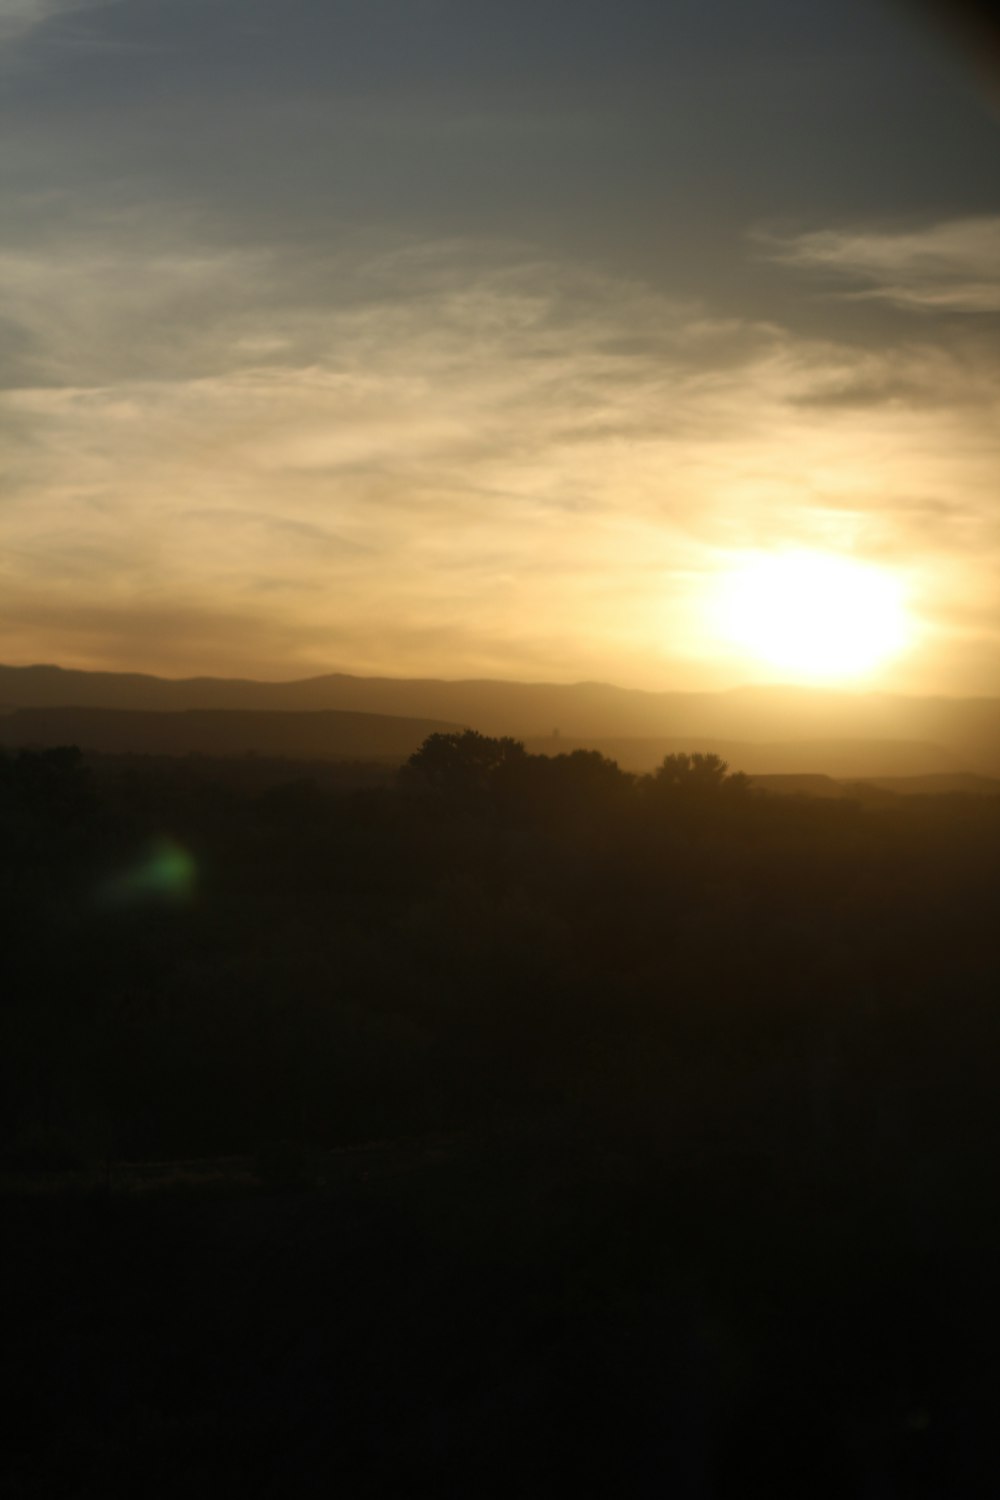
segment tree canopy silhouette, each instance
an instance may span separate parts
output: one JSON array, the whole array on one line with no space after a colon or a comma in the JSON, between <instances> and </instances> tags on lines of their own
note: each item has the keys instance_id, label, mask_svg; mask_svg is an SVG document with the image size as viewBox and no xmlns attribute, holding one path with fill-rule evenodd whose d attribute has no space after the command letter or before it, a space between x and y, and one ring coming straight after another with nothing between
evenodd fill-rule
<instances>
[{"instance_id":1,"label":"tree canopy silhouette","mask_svg":"<svg viewBox=\"0 0 1000 1500\"><path fill-rule=\"evenodd\" d=\"M751 786L749 778L742 772L731 772L727 762L716 753L669 753L648 780L649 788L657 795L688 795L745 794Z\"/></svg>"},{"instance_id":2,"label":"tree canopy silhouette","mask_svg":"<svg viewBox=\"0 0 1000 1500\"><path fill-rule=\"evenodd\" d=\"M428 737L403 768L402 783L409 789L425 790L451 797L467 798L487 791L494 775L500 768L525 760L528 756L522 743L510 737L494 738L485 736L472 729L448 733L434 733Z\"/></svg>"}]
</instances>

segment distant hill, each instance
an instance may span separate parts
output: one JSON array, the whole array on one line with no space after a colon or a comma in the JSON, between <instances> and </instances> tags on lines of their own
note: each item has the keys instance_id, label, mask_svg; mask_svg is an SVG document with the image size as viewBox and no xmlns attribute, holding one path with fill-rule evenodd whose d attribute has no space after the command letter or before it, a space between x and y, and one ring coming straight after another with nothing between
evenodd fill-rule
<instances>
[{"instance_id":1,"label":"distant hill","mask_svg":"<svg viewBox=\"0 0 1000 1500\"><path fill-rule=\"evenodd\" d=\"M817 797L834 800L859 799L869 804L880 802L891 803L899 796L937 796L948 795L1000 797L1000 778L985 777L962 773L838 779L825 775L768 774L751 776L754 788L776 795Z\"/></svg>"},{"instance_id":2,"label":"distant hill","mask_svg":"<svg viewBox=\"0 0 1000 1500\"><path fill-rule=\"evenodd\" d=\"M852 796L850 786L826 775L766 774L751 777L752 784L755 789L775 796L796 796L829 800L844 800Z\"/></svg>"},{"instance_id":3,"label":"distant hill","mask_svg":"<svg viewBox=\"0 0 1000 1500\"><path fill-rule=\"evenodd\" d=\"M561 749L577 744L621 747L620 762L644 770L658 758L638 763L654 749L633 744L638 740L704 749L724 744L744 746L745 769L762 772L810 772L859 777L969 773L1000 775L1000 698L930 698L781 687L750 688L718 693L651 692L596 683L557 684L470 680L363 678L339 673L284 683L205 678L173 680L141 675L71 671L52 666L0 667L0 709L73 707L155 711L225 710L301 712L334 711L438 721L471 726L487 734L509 734L547 749L557 730ZM781 764L762 763L748 747L781 748ZM804 759L789 746L805 745ZM859 760L861 745L872 745Z\"/></svg>"},{"instance_id":4,"label":"distant hill","mask_svg":"<svg viewBox=\"0 0 1000 1500\"><path fill-rule=\"evenodd\" d=\"M432 733L452 731L462 726L440 721L343 712L257 712L237 710L195 710L175 713L92 708L21 709L0 718L0 742L10 747L47 747L72 743L89 752L227 756L252 753L303 759L355 758L403 761Z\"/></svg>"},{"instance_id":5,"label":"distant hill","mask_svg":"<svg viewBox=\"0 0 1000 1500\"><path fill-rule=\"evenodd\" d=\"M938 745L896 740L827 740L810 738L758 743L717 738L709 734L691 736L652 738L582 738L550 737L525 740L529 751L551 755L582 749L595 749L615 760L624 769L646 773L661 763L666 754L703 752L717 754L734 770L756 777L770 775L793 776L801 779L852 778L873 780L886 775L908 776L951 774L956 758Z\"/></svg>"},{"instance_id":6,"label":"distant hill","mask_svg":"<svg viewBox=\"0 0 1000 1500\"><path fill-rule=\"evenodd\" d=\"M901 795L947 795L954 794L978 796L1000 796L1000 778L961 773L898 776L870 778L870 783L878 788Z\"/></svg>"}]
</instances>

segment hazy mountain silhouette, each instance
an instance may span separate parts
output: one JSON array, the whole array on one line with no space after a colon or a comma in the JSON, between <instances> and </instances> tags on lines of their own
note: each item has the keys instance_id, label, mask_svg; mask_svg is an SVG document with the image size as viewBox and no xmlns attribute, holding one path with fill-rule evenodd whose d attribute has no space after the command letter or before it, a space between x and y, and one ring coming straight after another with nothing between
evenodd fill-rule
<instances>
[{"instance_id":1,"label":"hazy mountain silhouette","mask_svg":"<svg viewBox=\"0 0 1000 1500\"><path fill-rule=\"evenodd\" d=\"M756 776L778 775L802 778L841 778L918 777L951 775L962 762L942 746L924 742L890 739L828 739L813 737L756 743L743 740L721 739L705 733L698 735L639 738L613 738L591 737L580 740L565 737L527 738L526 747L531 753L553 755L579 749L597 749L627 770L646 773L661 763L665 755L701 752L721 756L733 770Z\"/></svg>"},{"instance_id":2,"label":"hazy mountain silhouette","mask_svg":"<svg viewBox=\"0 0 1000 1500\"><path fill-rule=\"evenodd\" d=\"M755 789L775 795L807 797L828 800L844 800L852 795L851 784L839 781L830 776L821 774L764 774L751 776L751 783ZM905 783L910 778L901 778Z\"/></svg>"},{"instance_id":3,"label":"hazy mountain silhouette","mask_svg":"<svg viewBox=\"0 0 1000 1500\"><path fill-rule=\"evenodd\" d=\"M139 711L89 708L26 708L0 718L0 742L12 746L46 747L71 743L86 751L118 753L232 755L252 753L295 758L372 758L402 760L412 754L429 735L462 727L441 721L333 711L283 712L235 710Z\"/></svg>"},{"instance_id":4,"label":"hazy mountain silhouette","mask_svg":"<svg viewBox=\"0 0 1000 1500\"><path fill-rule=\"evenodd\" d=\"M471 680L364 678L338 673L285 683L206 678L171 680L136 674L96 673L35 666L0 668L0 708L110 708L147 711L344 712L438 721L471 726L488 735L511 735L554 750L580 745L600 748L633 769L646 769L670 749L712 749L752 772L822 772L842 776L924 775L963 772L1000 775L1000 698L921 697L784 687L748 688L719 693L651 692L596 683L558 684Z\"/></svg>"},{"instance_id":5,"label":"hazy mountain silhouette","mask_svg":"<svg viewBox=\"0 0 1000 1500\"><path fill-rule=\"evenodd\" d=\"M964 773L880 777L871 779L871 784L883 790L909 795L931 795L1000 796L1000 778Z\"/></svg>"}]
</instances>

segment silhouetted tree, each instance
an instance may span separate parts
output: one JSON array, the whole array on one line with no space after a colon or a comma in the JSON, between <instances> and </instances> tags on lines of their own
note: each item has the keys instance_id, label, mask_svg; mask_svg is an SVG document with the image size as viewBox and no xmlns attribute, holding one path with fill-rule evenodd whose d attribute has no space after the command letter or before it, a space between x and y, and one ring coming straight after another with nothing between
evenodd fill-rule
<instances>
[{"instance_id":1,"label":"silhouetted tree","mask_svg":"<svg viewBox=\"0 0 1000 1500\"><path fill-rule=\"evenodd\" d=\"M594 750L577 750L557 756L527 755L506 761L495 770L493 784L499 807L512 816L532 822L554 823L602 815L610 807L619 805L632 789L634 778L621 770L615 761Z\"/></svg>"},{"instance_id":2,"label":"silhouetted tree","mask_svg":"<svg viewBox=\"0 0 1000 1500\"><path fill-rule=\"evenodd\" d=\"M0 751L0 808L8 816L27 813L50 824L67 825L78 821L93 811L95 804L90 774L80 750L75 745L38 751L22 750L14 756Z\"/></svg>"},{"instance_id":3,"label":"silhouetted tree","mask_svg":"<svg viewBox=\"0 0 1000 1500\"><path fill-rule=\"evenodd\" d=\"M528 759L523 744L511 737L491 738L472 730L432 734L410 758L401 773L401 783L406 789L433 792L448 798L463 800L486 793L496 772Z\"/></svg>"},{"instance_id":4,"label":"silhouetted tree","mask_svg":"<svg viewBox=\"0 0 1000 1500\"><path fill-rule=\"evenodd\" d=\"M746 793L751 785L749 779L744 773L731 773L727 762L715 753L669 753L658 768L648 779L648 788L657 796L676 796L702 798L723 793L730 795Z\"/></svg>"}]
</instances>

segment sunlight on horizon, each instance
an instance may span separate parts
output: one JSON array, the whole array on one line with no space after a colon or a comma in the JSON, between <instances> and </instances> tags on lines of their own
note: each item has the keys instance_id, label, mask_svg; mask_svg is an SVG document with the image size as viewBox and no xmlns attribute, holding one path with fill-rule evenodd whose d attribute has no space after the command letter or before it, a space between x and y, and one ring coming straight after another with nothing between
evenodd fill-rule
<instances>
[{"instance_id":1,"label":"sunlight on horizon","mask_svg":"<svg viewBox=\"0 0 1000 1500\"><path fill-rule=\"evenodd\" d=\"M915 642L915 626L907 612L903 582L892 570L837 555L817 552L793 551L773 554L750 554L720 578L711 609L723 640L757 664L788 674L802 684L846 683L875 676Z\"/></svg>"}]
</instances>

